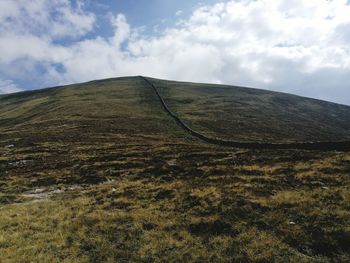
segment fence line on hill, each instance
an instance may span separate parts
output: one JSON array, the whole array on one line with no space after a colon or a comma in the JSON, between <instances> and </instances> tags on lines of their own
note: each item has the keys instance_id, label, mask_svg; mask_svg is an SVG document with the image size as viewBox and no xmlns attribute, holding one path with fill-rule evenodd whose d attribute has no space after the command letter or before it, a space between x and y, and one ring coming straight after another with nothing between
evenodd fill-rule
<instances>
[{"instance_id":1,"label":"fence line on hill","mask_svg":"<svg viewBox=\"0 0 350 263\"><path fill-rule=\"evenodd\" d=\"M291 149L314 150L328 150L350 151L350 141L345 141L311 142L305 142L283 143L271 143L249 142L242 142L209 137L199 132L194 130L185 123L175 114L172 111L168 106L156 87L152 82L145 77L138 76L143 80L154 90L164 109L184 130L188 132L193 136L198 138L208 143L224 146L234 147L238 148L259 149Z\"/></svg>"}]
</instances>

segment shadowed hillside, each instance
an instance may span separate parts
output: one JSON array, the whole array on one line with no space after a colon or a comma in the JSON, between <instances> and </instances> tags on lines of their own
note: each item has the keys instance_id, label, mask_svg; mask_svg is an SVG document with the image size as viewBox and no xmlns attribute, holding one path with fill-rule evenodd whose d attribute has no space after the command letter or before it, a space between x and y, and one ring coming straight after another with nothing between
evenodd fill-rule
<instances>
[{"instance_id":1,"label":"shadowed hillside","mask_svg":"<svg viewBox=\"0 0 350 263\"><path fill-rule=\"evenodd\" d=\"M342 105L282 93L239 87L219 85L188 83L150 79L160 92L168 106L185 122L195 129L201 131L209 136L231 140L244 141L279 142L322 141L341 141L350 139L350 107Z\"/></svg>"},{"instance_id":2,"label":"shadowed hillside","mask_svg":"<svg viewBox=\"0 0 350 263\"><path fill-rule=\"evenodd\" d=\"M179 126L164 110L155 92L141 77L129 77L96 81L74 85L0 96L0 262L297 262L350 262L350 248L350 153L333 151L279 150L245 149L211 145L193 137ZM149 79L159 90L171 109L187 123L197 130L214 137L248 141L288 142L293 141L350 140L350 107L278 93L234 87L186 83Z\"/></svg>"}]
</instances>

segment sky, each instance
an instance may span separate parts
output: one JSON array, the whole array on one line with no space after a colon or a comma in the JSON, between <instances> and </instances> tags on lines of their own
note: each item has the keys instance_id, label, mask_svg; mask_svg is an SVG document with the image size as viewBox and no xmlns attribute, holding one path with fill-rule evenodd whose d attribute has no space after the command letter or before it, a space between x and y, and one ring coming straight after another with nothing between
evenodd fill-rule
<instances>
[{"instance_id":1,"label":"sky","mask_svg":"<svg viewBox=\"0 0 350 263\"><path fill-rule=\"evenodd\" d=\"M137 0L0 0L0 94L120 76L141 75L172 80L218 83L251 87L284 92L350 105L350 2L345 0Z\"/></svg>"}]
</instances>

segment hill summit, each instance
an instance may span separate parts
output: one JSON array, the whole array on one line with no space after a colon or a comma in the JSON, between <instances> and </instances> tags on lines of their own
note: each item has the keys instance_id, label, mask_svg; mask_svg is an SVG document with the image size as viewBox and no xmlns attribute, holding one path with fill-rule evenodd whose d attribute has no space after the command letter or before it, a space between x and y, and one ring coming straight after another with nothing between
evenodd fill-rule
<instances>
[{"instance_id":1,"label":"hill summit","mask_svg":"<svg viewBox=\"0 0 350 263\"><path fill-rule=\"evenodd\" d=\"M245 142L268 142L272 143L326 141L343 141L350 140L350 107L333 103L282 93L234 86L178 82L145 78L153 85L157 87L159 93L171 111L190 127L209 137ZM173 131L181 132L174 122L165 113L155 93L146 81L139 77L126 77L94 81L86 83L0 96L0 130L9 127L17 131L29 132L37 125L59 134L65 133L64 128L68 131L80 130L89 127L94 127L98 130L130 129L143 133L152 132L161 136L174 136Z\"/></svg>"}]
</instances>

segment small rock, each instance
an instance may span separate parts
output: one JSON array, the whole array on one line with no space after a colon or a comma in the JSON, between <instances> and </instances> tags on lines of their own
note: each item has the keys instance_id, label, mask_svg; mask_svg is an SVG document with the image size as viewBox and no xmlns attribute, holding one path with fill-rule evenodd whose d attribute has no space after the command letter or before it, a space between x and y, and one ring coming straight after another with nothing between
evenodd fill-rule
<instances>
[{"instance_id":1,"label":"small rock","mask_svg":"<svg viewBox=\"0 0 350 263\"><path fill-rule=\"evenodd\" d=\"M54 190L51 192L49 193L52 194L59 194L65 192L65 190L63 187L62 189L58 189Z\"/></svg>"},{"instance_id":2,"label":"small rock","mask_svg":"<svg viewBox=\"0 0 350 263\"><path fill-rule=\"evenodd\" d=\"M19 167L21 166L25 166L28 162L30 160L19 160L21 161L11 162L7 163L11 166Z\"/></svg>"},{"instance_id":3,"label":"small rock","mask_svg":"<svg viewBox=\"0 0 350 263\"><path fill-rule=\"evenodd\" d=\"M116 189L114 188L113 187L112 192L116 192Z\"/></svg>"},{"instance_id":4,"label":"small rock","mask_svg":"<svg viewBox=\"0 0 350 263\"><path fill-rule=\"evenodd\" d=\"M289 225L296 225L296 223L292 221L291 222L290 220Z\"/></svg>"},{"instance_id":5,"label":"small rock","mask_svg":"<svg viewBox=\"0 0 350 263\"><path fill-rule=\"evenodd\" d=\"M40 189L36 189L35 188L34 193L38 194L36 193L42 193L46 190L44 189L42 189L38 188Z\"/></svg>"},{"instance_id":6,"label":"small rock","mask_svg":"<svg viewBox=\"0 0 350 263\"><path fill-rule=\"evenodd\" d=\"M5 146L5 148L13 148L15 146L12 144Z\"/></svg>"},{"instance_id":7,"label":"small rock","mask_svg":"<svg viewBox=\"0 0 350 263\"><path fill-rule=\"evenodd\" d=\"M107 183L109 184L114 182L114 179L109 179L111 178L106 177Z\"/></svg>"},{"instance_id":8,"label":"small rock","mask_svg":"<svg viewBox=\"0 0 350 263\"><path fill-rule=\"evenodd\" d=\"M175 166L177 161L176 159L172 159L168 161L167 160L167 164L170 166Z\"/></svg>"},{"instance_id":9,"label":"small rock","mask_svg":"<svg viewBox=\"0 0 350 263\"><path fill-rule=\"evenodd\" d=\"M71 186L66 189L70 190L74 190L81 189L81 187L79 186Z\"/></svg>"},{"instance_id":10,"label":"small rock","mask_svg":"<svg viewBox=\"0 0 350 263\"><path fill-rule=\"evenodd\" d=\"M327 190L331 189L330 188L326 186L323 186L322 189Z\"/></svg>"}]
</instances>

